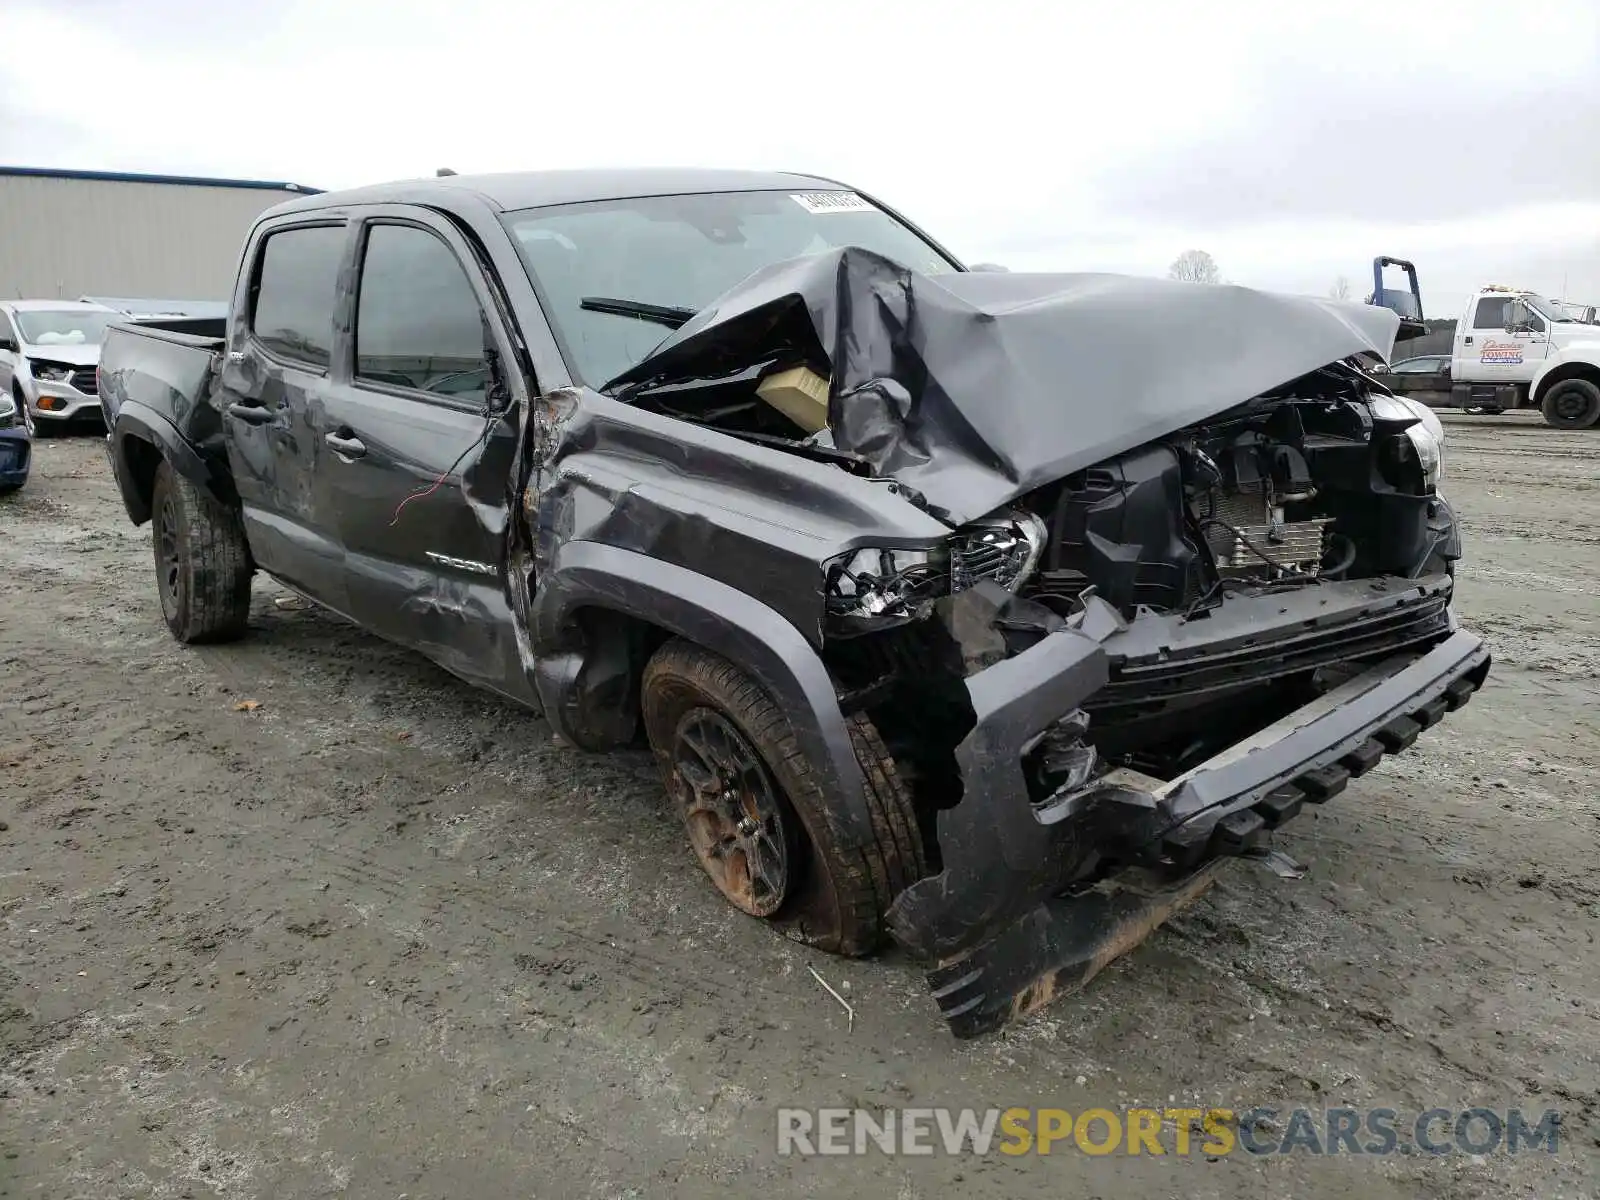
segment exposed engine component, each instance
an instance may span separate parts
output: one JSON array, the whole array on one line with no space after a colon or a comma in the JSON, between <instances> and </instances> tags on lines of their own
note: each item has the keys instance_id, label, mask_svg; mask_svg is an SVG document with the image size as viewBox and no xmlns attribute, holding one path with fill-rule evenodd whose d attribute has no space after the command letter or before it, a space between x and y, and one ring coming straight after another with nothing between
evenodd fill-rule
<instances>
[{"instance_id":1,"label":"exposed engine component","mask_svg":"<svg viewBox=\"0 0 1600 1200\"><path fill-rule=\"evenodd\" d=\"M1326 532L1334 519L1328 516L1293 522L1284 520L1286 502L1304 503L1316 496L1315 488L1289 497L1276 497L1266 481L1238 491L1212 490L1202 500L1197 514L1219 574L1226 578L1260 573L1265 566L1300 575L1317 575L1323 557Z\"/></svg>"},{"instance_id":2,"label":"exposed engine component","mask_svg":"<svg viewBox=\"0 0 1600 1200\"><path fill-rule=\"evenodd\" d=\"M1157 442L1066 479L1053 498L1041 498L1049 507L1049 542L1036 583L1028 592L1060 610L1092 583L1107 601L1128 612L1140 605L1163 610L1180 606L1197 585L1198 552L1184 525L1185 502L1182 460L1175 448Z\"/></svg>"}]
</instances>

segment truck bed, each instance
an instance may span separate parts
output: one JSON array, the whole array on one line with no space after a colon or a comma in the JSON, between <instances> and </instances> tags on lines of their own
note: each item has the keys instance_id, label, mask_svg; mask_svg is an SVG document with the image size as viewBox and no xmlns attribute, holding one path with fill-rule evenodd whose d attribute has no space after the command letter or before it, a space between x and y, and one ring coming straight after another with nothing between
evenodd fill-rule
<instances>
[{"instance_id":1,"label":"truck bed","mask_svg":"<svg viewBox=\"0 0 1600 1200\"><path fill-rule=\"evenodd\" d=\"M100 361L101 400L107 426L111 427L124 405L135 404L163 419L185 434L199 433L201 441L206 430L191 430L197 408L204 407L225 341L224 330L213 323L205 332L189 332L197 322L183 319L179 328L162 328L162 324L126 322L111 326L106 335Z\"/></svg>"}]
</instances>

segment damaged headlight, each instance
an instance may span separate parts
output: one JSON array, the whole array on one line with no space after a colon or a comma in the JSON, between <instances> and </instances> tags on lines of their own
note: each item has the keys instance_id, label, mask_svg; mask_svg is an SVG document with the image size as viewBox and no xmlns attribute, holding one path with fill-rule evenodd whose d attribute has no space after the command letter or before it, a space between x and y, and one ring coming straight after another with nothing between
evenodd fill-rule
<instances>
[{"instance_id":1,"label":"damaged headlight","mask_svg":"<svg viewBox=\"0 0 1600 1200\"><path fill-rule=\"evenodd\" d=\"M825 569L825 605L832 632L846 636L890 627L923 617L932 602L949 591L949 563L942 549L918 549L872 547L859 549L829 562Z\"/></svg>"},{"instance_id":2,"label":"damaged headlight","mask_svg":"<svg viewBox=\"0 0 1600 1200\"><path fill-rule=\"evenodd\" d=\"M1426 486L1436 490L1442 477L1443 461L1444 427L1436 414L1426 406L1408 397L1396 396L1371 396L1372 414L1379 419L1400 421L1414 419L1417 423L1408 426L1402 433L1414 447Z\"/></svg>"},{"instance_id":3,"label":"damaged headlight","mask_svg":"<svg viewBox=\"0 0 1600 1200\"><path fill-rule=\"evenodd\" d=\"M960 592L986 578L1013 591L1031 576L1044 549L1047 533L1044 523L1035 514L1018 511L983 519L958 531L950 540L951 591Z\"/></svg>"},{"instance_id":4,"label":"damaged headlight","mask_svg":"<svg viewBox=\"0 0 1600 1200\"><path fill-rule=\"evenodd\" d=\"M1013 592L1034 572L1046 542L1046 527L1038 517L1026 512L1008 512L979 520L957 531L942 545L922 548L863 547L831 561L825 567L824 593L831 632L843 636L888 628L927 616L935 600L990 580Z\"/></svg>"},{"instance_id":5,"label":"damaged headlight","mask_svg":"<svg viewBox=\"0 0 1600 1200\"><path fill-rule=\"evenodd\" d=\"M73 368L68 364L32 359L30 363L30 372L35 379L48 382L65 382L72 376Z\"/></svg>"}]
</instances>

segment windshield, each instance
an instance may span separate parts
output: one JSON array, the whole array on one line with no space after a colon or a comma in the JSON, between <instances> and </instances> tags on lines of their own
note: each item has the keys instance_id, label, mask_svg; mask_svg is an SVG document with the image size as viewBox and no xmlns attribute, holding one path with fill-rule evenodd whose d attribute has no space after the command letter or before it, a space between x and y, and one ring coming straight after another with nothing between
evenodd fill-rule
<instances>
[{"instance_id":1,"label":"windshield","mask_svg":"<svg viewBox=\"0 0 1600 1200\"><path fill-rule=\"evenodd\" d=\"M1568 315L1558 306L1551 301L1537 295L1525 294L1522 298L1531 308L1549 321L1556 322L1574 322L1574 318Z\"/></svg>"},{"instance_id":2,"label":"windshield","mask_svg":"<svg viewBox=\"0 0 1600 1200\"><path fill-rule=\"evenodd\" d=\"M119 313L81 310L40 310L18 311L14 313L23 342L39 346L60 346L98 345L103 341L108 325L126 319Z\"/></svg>"},{"instance_id":3,"label":"windshield","mask_svg":"<svg viewBox=\"0 0 1600 1200\"><path fill-rule=\"evenodd\" d=\"M530 272L540 287L575 376L596 388L644 359L668 334L659 314L640 313L638 308L697 311L759 269L791 258L852 246L872 250L926 276L953 272L957 267L904 225L849 191L815 193L761 192L712 193L590 202L514 212L505 217ZM581 303L603 299L627 304L599 305Z\"/></svg>"}]
</instances>

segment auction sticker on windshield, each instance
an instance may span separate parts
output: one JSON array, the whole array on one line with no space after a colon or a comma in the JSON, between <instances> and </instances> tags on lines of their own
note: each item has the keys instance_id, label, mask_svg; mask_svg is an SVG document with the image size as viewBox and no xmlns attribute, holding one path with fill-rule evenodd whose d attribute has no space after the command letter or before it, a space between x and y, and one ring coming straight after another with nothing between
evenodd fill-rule
<instances>
[{"instance_id":1,"label":"auction sticker on windshield","mask_svg":"<svg viewBox=\"0 0 1600 1200\"><path fill-rule=\"evenodd\" d=\"M856 193L843 191L813 192L812 193L790 194L792 198L810 213L819 214L845 212L874 211L871 205Z\"/></svg>"}]
</instances>

